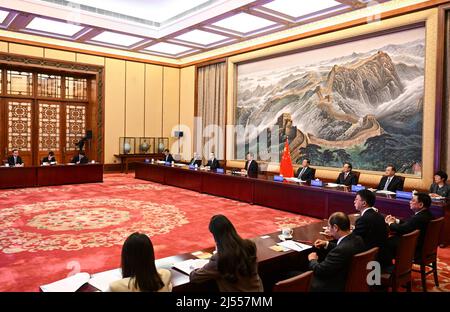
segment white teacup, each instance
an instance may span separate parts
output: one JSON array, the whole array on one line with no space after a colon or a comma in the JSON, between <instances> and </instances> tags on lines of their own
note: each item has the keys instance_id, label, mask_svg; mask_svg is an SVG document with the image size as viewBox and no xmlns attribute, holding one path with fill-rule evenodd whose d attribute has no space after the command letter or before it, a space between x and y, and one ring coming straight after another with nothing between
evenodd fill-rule
<instances>
[{"instance_id":1,"label":"white teacup","mask_svg":"<svg viewBox=\"0 0 450 312\"><path fill-rule=\"evenodd\" d=\"M286 238L288 238L292 237L293 231L293 229L288 227L286 227L281 229L281 234Z\"/></svg>"}]
</instances>

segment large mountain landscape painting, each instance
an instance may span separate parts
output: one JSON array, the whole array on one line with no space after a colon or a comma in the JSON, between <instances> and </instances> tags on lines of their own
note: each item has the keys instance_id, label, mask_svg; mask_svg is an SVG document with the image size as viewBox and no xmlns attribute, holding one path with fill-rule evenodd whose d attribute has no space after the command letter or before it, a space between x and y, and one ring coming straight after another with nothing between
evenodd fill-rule
<instances>
[{"instance_id":1,"label":"large mountain landscape painting","mask_svg":"<svg viewBox=\"0 0 450 312\"><path fill-rule=\"evenodd\" d=\"M300 163L303 157L311 158L312 166L341 167L343 162L350 161L354 168L378 171L384 171L386 164L394 164L399 172L421 174L425 47L425 27L420 27L364 39L239 65L237 69L237 97L236 124L253 129L244 136L238 136L235 144L249 148L249 142L258 142L258 134L265 131L278 138L280 154L283 149L284 143L288 137L293 163ZM259 144L258 154L267 153L267 144Z\"/></svg>"}]
</instances>

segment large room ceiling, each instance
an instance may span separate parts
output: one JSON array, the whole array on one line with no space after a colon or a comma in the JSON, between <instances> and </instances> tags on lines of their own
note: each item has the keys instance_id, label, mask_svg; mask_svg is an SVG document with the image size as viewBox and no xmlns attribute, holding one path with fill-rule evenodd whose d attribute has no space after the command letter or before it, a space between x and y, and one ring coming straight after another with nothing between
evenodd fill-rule
<instances>
[{"instance_id":1,"label":"large room ceiling","mask_svg":"<svg viewBox=\"0 0 450 312\"><path fill-rule=\"evenodd\" d=\"M162 57L174 60L233 45L271 34L355 11L385 4L392 0L235 0L70 0L0 0L0 29L12 32L42 36L90 45L112 48L135 53Z\"/></svg>"}]
</instances>

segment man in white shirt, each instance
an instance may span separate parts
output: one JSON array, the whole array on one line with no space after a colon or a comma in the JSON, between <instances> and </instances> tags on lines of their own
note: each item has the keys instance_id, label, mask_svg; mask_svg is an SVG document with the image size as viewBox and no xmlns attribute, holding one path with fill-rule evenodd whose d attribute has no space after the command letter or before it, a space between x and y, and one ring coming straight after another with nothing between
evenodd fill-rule
<instances>
[{"instance_id":1,"label":"man in white shirt","mask_svg":"<svg viewBox=\"0 0 450 312\"><path fill-rule=\"evenodd\" d=\"M360 212L360 217L356 220L353 232L356 235L360 236L363 240L365 245L365 249L368 250L374 247L380 247L377 257L377 259L383 267L391 264L387 258L385 248L388 237L388 228L383 217L374 206L376 198L374 194L368 190L361 190L356 193L356 196L354 202L355 209Z\"/></svg>"},{"instance_id":2,"label":"man in white shirt","mask_svg":"<svg viewBox=\"0 0 450 312\"><path fill-rule=\"evenodd\" d=\"M364 251L364 243L360 236L351 233L350 225L350 221L347 215L342 212L335 212L330 216L328 221L329 233L338 242L330 242L323 240L317 240L314 244L314 248L324 249L327 253L325 258L322 262L318 262L319 257L315 251L308 255L309 267L314 272L312 282L311 291L344 291L349 268L353 255Z\"/></svg>"},{"instance_id":3,"label":"man in white shirt","mask_svg":"<svg viewBox=\"0 0 450 312\"><path fill-rule=\"evenodd\" d=\"M379 190L394 192L403 190L403 185L404 181L405 180L400 177L395 175L396 174L396 170L395 166L389 164L386 168L385 172L385 176L382 177L377 188Z\"/></svg>"},{"instance_id":4,"label":"man in white shirt","mask_svg":"<svg viewBox=\"0 0 450 312\"><path fill-rule=\"evenodd\" d=\"M23 167L24 165L20 156L19 157L19 153L18 149L13 149L12 154L9 158L8 156L8 163L10 167Z\"/></svg>"}]
</instances>

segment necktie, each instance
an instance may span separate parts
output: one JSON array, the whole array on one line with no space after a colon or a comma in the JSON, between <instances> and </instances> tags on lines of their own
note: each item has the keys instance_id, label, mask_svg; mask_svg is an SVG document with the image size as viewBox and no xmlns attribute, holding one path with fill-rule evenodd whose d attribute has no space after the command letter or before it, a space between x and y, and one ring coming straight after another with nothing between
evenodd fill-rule
<instances>
[{"instance_id":1,"label":"necktie","mask_svg":"<svg viewBox=\"0 0 450 312\"><path fill-rule=\"evenodd\" d=\"M344 180L346 180L348 175L348 173L345 173L344 176Z\"/></svg>"},{"instance_id":2,"label":"necktie","mask_svg":"<svg viewBox=\"0 0 450 312\"><path fill-rule=\"evenodd\" d=\"M384 190L387 190L392 178L390 177L389 177L386 182L384 188Z\"/></svg>"},{"instance_id":3,"label":"necktie","mask_svg":"<svg viewBox=\"0 0 450 312\"><path fill-rule=\"evenodd\" d=\"M300 180L301 178L301 177L306 170L306 167L302 168L302 169L298 177Z\"/></svg>"}]
</instances>

